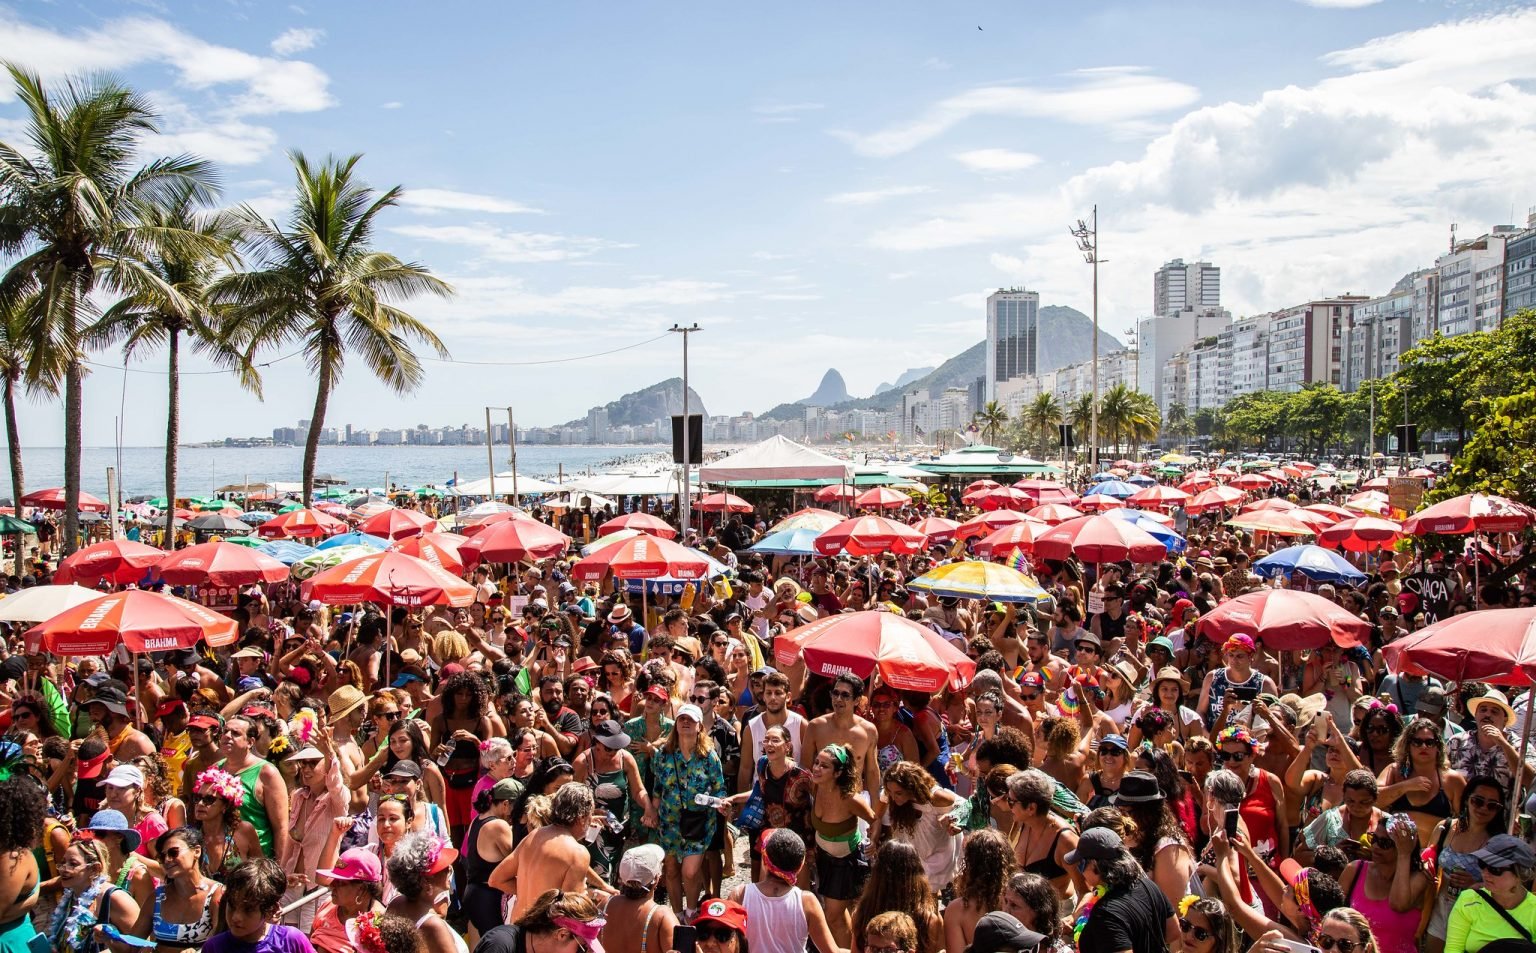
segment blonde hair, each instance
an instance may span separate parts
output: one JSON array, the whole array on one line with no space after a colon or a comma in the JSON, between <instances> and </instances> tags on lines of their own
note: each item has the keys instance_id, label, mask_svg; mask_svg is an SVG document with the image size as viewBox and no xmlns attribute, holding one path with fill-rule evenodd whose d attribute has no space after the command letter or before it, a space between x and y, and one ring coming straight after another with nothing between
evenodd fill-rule
<instances>
[{"instance_id":1,"label":"blonde hair","mask_svg":"<svg viewBox=\"0 0 1536 953\"><path fill-rule=\"evenodd\" d=\"M1332 920L1343 922L1355 930L1360 946L1360 953L1376 953L1378 947L1368 919L1358 911L1350 907L1335 907L1322 917L1320 923Z\"/></svg>"},{"instance_id":2,"label":"blonde hair","mask_svg":"<svg viewBox=\"0 0 1536 953\"><path fill-rule=\"evenodd\" d=\"M874 935L884 938L894 943L903 951L915 951L918 946L917 926L909 914L899 911L887 911L874 916L865 925L863 932L864 938Z\"/></svg>"},{"instance_id":3,"label":"blonde hair","mask_svg":"<svg viewBox=\"0 0 1536 953\"><path fill-rule=\"evenodd\" d=\"M433 654L439 662L445 664L457 661L466 657L470 654L469 645L466 638L456 631L451 630L441 632L434 637L433 644Z\"/></svg>"},{"instance_id":4,"label":"blonde hair","mask_svg":"<svg viewBox=\"0 0 1536 953\"><path fill-rule=\"evenodd\" d=\"M523 821L529 833L548 824L552 809L551 798L547 795L530 795L525 803Z\"/></svg>"}]
</instances>

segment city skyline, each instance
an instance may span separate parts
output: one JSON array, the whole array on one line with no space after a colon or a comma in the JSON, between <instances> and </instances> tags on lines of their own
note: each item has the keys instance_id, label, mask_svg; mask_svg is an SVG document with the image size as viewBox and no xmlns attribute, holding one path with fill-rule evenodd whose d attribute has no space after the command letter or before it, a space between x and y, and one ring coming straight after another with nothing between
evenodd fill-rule
<instances>
[{"instance_id":1,"label":"city skyline","mask_svg":"<svg viewBox=\"0 0 1536 953\"><path fill-rule=\"evenodd\" d=\"M1097 202L1102 236L1101 326L1115 332L1148 316L1147 275L1173 257L1219 265L1223 306L1239 317L1345 294L1379 295L1445 247L1452 222L1470 236L1517 218L1536 182L1526 156L1535 143L1536 11L1480 2L1365 5L1348 9L1274 0L1231 8L1183 3L1021 11L1000 1L957 12L908 2L881 9L798 7L710 12L612 7L601 17L558 8L474 7L475 30L422 10L388 22L348 17L344 9L224 9L172 2L152 12L124 0L94 7L38 7L0 12L0 53L57 80L81 70L110 70L143 89L167 117L151 149L200 151L223 166L227 198L276 214L289 198L283 149L365 154L360 169L373 185L405 185L406 204L385 222L385 247L429 265L460 289L458 299L416 307L444 335L457 361L552 361L652 341L590 361L500 367L428 362L426 385L407 402L436 420L470 416L483 404L516 405L530 420L575 420L593 403L680 373L680 347L662 334L673 321L704 326L693 345L693 384L715 407L758 410L811 389L826 365L838 366L856 394L909 367L935 365L977 340L975 315L992 288L1017 284L1087 312L1090 277L1065 229ZM278 422L307 415L311 390L301 360L268 353L266 406L192 360L184 383L186 439L211 439L230 417ZM162 429L165 400L160 354L136 361L125 385L115 354L97 354L85 395L86 442L110 442L120 416L128 443L150 444ZM335 420L357 420L397 401L355 370L333 398ZM58 404L23 403L22 440L52 445L62 430ZM0 139L16 137L20 107L0 92Z\"/></svg>"}]
</instances>

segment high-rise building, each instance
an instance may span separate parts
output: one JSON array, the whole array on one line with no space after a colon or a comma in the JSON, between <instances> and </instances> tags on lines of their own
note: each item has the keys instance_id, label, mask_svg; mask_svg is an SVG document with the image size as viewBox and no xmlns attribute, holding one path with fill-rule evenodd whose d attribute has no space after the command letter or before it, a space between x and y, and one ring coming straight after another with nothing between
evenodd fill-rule
<instances>
[{"instance_id":1,"label":"high-rise building","mask_svg":"<svg viewBox=\"0 0 1536 953\"><path fill-rule=\"evenodd\" d=\"M1154 291L1153 316L1162 316L1185 311L1220 307L1220 268L1207 262L1186 263L1181 259L1175 259L1164 264L1154 273Z\"/></svg>"},{"instance_id":2,"label":"high-rise building","mask_svg":"<svg viewBox=\"0 0 1536 953\"><path fill-rule=\"evenodd\" d=\"M1223 402L1239 395L1266 390L1268 386L1268 335L1271 319L1267 313L1237 319L1218 335L1218 347L1226 381Z\"/></svg>"},{"instance_id":3,"label":"high-rise building","mask_svg":"<svg viewBox=\"0 0 1536 953\"><path fill-rule=\"evenodd\" d=\"M1505 249L1505 259L1503 316L1507 318L1522 310L1536 308L1536 207L1529 211L1526 229L1508 239Z\"/></svg>"},{"instance_id":4,"label":"high-rise building","mask_svg":"<svg viewBox=\"0 0 1536 953\"><path fill-rule=\"evenodd\" d=\"M1202 339L1219 336L1232 322L1230 312L1218 307L1206 307L1150 317L1139 322L1137 336L1140 355L1137 389L1153 397L1161 409L1167 406L1162 386L1162 367L1176 354L1189 348Z\"/></svg>"},{"instance_id":5,"label":"high-rise building","mask_svg":"<svg viewBox=\"0 0 1536 953\"><path fill-rule=\"evenodd\" d=\"M1504 310L1505 243L1518 233L1513 226L1498 226L1476 239L1456 243L1454 250L1436 260L1438 275L1438 306L1437 329L1449 337L1475 331L1493 329L1499 325Z\"/></svg>"},{"instance_id":6,"label":"high-rise building","mask_svg":"<svg viewBox=\"0 0 1536 953\"><path fill-rule=\"evenodd\" d=\"M1019 287L999 289L987 299L986 368L985 399L989 401L996 399L998 384L1014 378L1038 374L1039 294Z\"/></svg>"},{"instance_id":7,"label":"high-rise building","mask_svg":"<svg viewBox=\"0 0 1536 953\"><path fill-rule=\"evenodd\" d=\"M1271 313L1268 339L1268 390L1296 392L1308 383L1330 383L1338 387L1342 382L1344 357L1344 331L1353 306L1369 299L1358 295L1344 295L1315 301Z\"/></svg>"}]
</instances>

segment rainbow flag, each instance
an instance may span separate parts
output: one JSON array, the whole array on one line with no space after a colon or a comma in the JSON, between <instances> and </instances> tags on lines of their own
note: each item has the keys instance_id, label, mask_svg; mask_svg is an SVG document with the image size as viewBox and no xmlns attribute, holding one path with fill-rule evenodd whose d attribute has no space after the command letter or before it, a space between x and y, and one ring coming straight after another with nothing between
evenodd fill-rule
<instances>
[{"instance_id":1,"label":"rainbow flag","mask_svg":"<svg viewBox=\"0 0 1536 953\"><path fill-rule=\"evenodd\" d=\"M1006 565L1022 573L1029 574L1030 570L1029 563L1019 547L1015 547L1006 562Z\"/></svg>"}]
</instances>

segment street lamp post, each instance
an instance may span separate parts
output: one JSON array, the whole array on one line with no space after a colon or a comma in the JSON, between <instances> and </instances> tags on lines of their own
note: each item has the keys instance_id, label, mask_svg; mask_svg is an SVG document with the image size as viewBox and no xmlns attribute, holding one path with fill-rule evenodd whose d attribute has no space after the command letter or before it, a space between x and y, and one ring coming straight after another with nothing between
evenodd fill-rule
<instances>
[{"instance_id":1,"label":"street lamp post","mask_svg":"<svg viewBox=\"0 0 1536 953\"><path fill-rule=\"evenodd\" d=\"M1069 231L1076 239L1086 262L1092 266L1092 301L1093 335L1091 375L1093 402L1091 406L1089 463L1093 473L1098 471L1099 351L1098 277L1098 266L1101 261L1097 231L1097 204L1092 207L1090 222L1085 223L1082 219Z\"/></svg>"},{"instance_id":2,"label":"street lamp post","mask_svg":"<svg viewBox=\"0 0 1536 953\"><path fill-rule=\"evenodd\" d=\"M494 442L491 411L496 410L505 410L508 416L509 432L509 447L512 485L511 494L515 500L517 493L516 448L515 429L512 406L498 407L486 406L485 410L486 416L486 443L489 475L488 498L494 500L496 495L495 488L495 472L493 448Z\"/></svg>"},{"instance_id":3,"label":"street lamp post","mask_svg":"<svg viewBox=\"0 0 1536 953\"><path fill-rule=\"evenodd\" d=\"M696 322L690 326L684 327L675 323L668 331L682 335L683 343L683 369L681 443L682 455L682 477L679 513L681 525L685 536L691 520L691 490L690 461L691 457L689 423L689 373L688 352L689 336L701 330Z\"/></svg>"}]
</instances>

